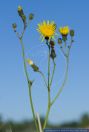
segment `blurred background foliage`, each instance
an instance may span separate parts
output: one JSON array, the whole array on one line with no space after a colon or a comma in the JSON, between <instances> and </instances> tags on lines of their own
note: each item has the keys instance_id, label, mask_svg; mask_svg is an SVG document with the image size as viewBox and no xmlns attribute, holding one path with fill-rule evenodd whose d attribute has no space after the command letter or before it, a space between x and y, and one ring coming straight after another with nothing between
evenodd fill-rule
<instances>
[{"instance_id":1,"label":"blurred background foliage","mask_svg":"<svg viewBox=\"0 0 89 132\"><path fill-rule=\"evenodd\" d=\"M0 115L0 132L35 132L35 130L34 121L30 120L29 122L29 120L25 120L21 122L17 122L8 120L9 121L3 121L2 115L1 117ZM89 114L85 113L86 114L83 114L79 120L75 121L65 122L59 125L60 124L54 124L56 125L49 123L51 122L48 123L47 128L89 128ZM43 125L43 123L44 119L42 116L41 121Z\"/></svg>"}]
</instances>

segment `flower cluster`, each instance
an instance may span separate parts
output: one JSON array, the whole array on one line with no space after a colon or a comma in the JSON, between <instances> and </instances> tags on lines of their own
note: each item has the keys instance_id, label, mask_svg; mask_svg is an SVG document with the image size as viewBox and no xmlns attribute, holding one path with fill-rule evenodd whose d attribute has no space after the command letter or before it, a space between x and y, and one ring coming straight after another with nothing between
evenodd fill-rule
<instances>
[{"instance_id":1,"label":"flower cluster","mask_svg":"<svg viewBox=\"0 0 89 132\"><path fill-rule=\"evenodd\" d=\"M56 25L54 21L43 21L42 23L38 24L37 30L40 34L42 38L42 40L46 40L46 45L47 43L48 47L52 48L51 49L50 57L54 60L54 59L56 56L55 49L54 48L55 44L54 39L57 33L56 32ZM69 34L71 38L71 40L70 45L67 45L67 48L70 48L71 48L72 44L74 41L73 39L74 35L74 30L69 29L69 27L67 26L63 26L65 27L60 27L58 30L59 34L58 32L59 35L56 36L60 36L58 39L58 44L59 44L61 48L63 48L63 44L61 43L65 43L65 48L66 46L67 39ZM67 49L65 50L66 49L62 49L63 54L66 56L67 56L67 54L70 54L65 52L67 52Z\"/></svg>"},{"instance_id":2,"label":"flower cluster","mask_svg":"<svg viewBox=\"0 0 89 132\"><path fill-rule=\"evenodd\" d=\"M24 30L25 30L29 23L29 21L33 20L34 16L34 14L32 13L30 13L28 19L30 20L27 20L27 18L23 10L22 6L18 6L18 9L17 9L19 17L20 17L22 21L24 26ZM17 32L17 24L15 23L13 23L12 26L14 31ZM21 36L19 36L20 39L23 35L23 32ZM17 33L17 34L18 34L19 33Z\"/></svg>"}]
</instances>

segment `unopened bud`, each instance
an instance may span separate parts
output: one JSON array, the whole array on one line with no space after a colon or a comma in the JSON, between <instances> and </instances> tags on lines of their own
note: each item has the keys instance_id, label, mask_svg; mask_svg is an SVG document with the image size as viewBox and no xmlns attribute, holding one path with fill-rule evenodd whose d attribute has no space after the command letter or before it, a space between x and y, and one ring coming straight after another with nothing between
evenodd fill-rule
<instances>
[{"instance_id":1,"label":"unopened bud","mask_svg":"<svg viewBox=\"0 0 89 132\"><path fill-rule=\"evenodd\" d=\"M36 65L34 64L31 66L35 72L38 72L39 71L39 67Z\"/></svg>"},{"instance_id":2,"label":"unopened bud","mask_svg":"<svg viewBox=\"0 0 89 132\"><path fill-rule=\"evenodd\" d=\"M13 23L12 26L12 28L16 31L17 26L16 23Z\"/></svg>"},{"instance_id":3,"label":"unopened bud","mask_svg":"<svg viewBox=\"0 0 89 132\"><path fill-rule=\"evenodd\" d=\"M54 48L55 43L53 42L55 41L50 40L51 49L52 48Z\"/></svg>"},{"instance_id":4,"label":"unopened bud","mask_svg":"<svg viewBox=\"0 0 89 132\"><path fill-rule=\"evenodd\" d=\"M62 44L62 39L60 38L58 38L58 44Z\"/></svg>"},{"instance_id":5,"label":"unopened bud","mask_svg":"<svg viewBox=\"0 0 89 132\"><path fill-rule=\"evenodd\" d=\"M39 71L39 67L38 66L34 64L32 60L28 59L27 62L32 68L35 72L38 72Z\"/></svg>"},{"instance_id":6,"label":"unopened bud","mask_svg":"<svg viewBox=\"0 0 89 132\"><path fill-rule=\"evenodd\" d=\"M74 30L70 30L70 36L73 37L74 35Z\"/></svg>"},{"instance_id":7,"label":"unopened bud","mask_svg":"<svg viewBox=\"0 0 89 132\"><path fill-rule=\"evenodd\" d=\"M18 13L22 20L24 24L25 26L26 24L26 17L21 6L18 6Z\"/></svg>"},{"instance_id":8,"label":"unopened bud","mask_svg":"<svg viewBox=\"0 0 89 132\"><path fill-rule=\"evenodd\" d=\"M34 16L35 15L31 13L30 15L29 13L29 20L33 20Z\"/></svg>"},{"instance_id":9,"label":"unopened bud","mask_svg":"<svg viewBox=\"0 0 89 132\"><path fill-rule=\"evenodd\" d=\"M23 11L22 7L20 6L18 6L18 12L19 16L22 16L24 14Z\"/></svg>"},{"instance_id":10,"label":"unopened bud","mask_svg":"<svg viewBox=\"0 0 89 132\"><path fill-rule=\"evenodd\" d=\"M67 35L62 35L62 40L65 42L67 39Z\"/></svg>"},{"instance_id":11,"label":"unopened bud","mask_svg":"<svg viewBox=\"0 0 89 132\"><path fill-rule=\"evenodd\" d=\"M18 11L21 11L22 9L22 7L20 6L18 6Z\"/></svg>"},{"instance_id":12,"label":"unopened bud","mask_svg":"<svg viewBox=\"0 0 89 132\"><path fill-rule=\"evenodd\" d=\"M51 49L51 52L50 57L54 60L56 58L56 54L54 49Z\"/></svg>"}]
</instances>

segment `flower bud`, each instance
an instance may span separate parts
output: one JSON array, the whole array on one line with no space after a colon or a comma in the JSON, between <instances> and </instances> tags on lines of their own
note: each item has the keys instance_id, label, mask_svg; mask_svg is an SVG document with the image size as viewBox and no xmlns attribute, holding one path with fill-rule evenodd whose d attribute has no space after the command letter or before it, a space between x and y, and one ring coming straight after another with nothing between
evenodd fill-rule
<instances>
[{"instance_id":1,"label":"flower bud","mask_svg":"<svg viewBox=\"0 0 89 132\"><path fill-rule=\"evenodd\" d=\"M18 13L22 20L25 26L26 26L26 17L21 6L18 6Z\"/></svg>"},{"instance_id":2,"label":"flower bud","mask_svg":"<svg viewBox=\"0 0 89 132\"><path fill-rule=\"evenodd\" d=\"M62 35L62 40L65 42L67 39L67 35Z\"/></svg>"},{"instance_id":3,"label":"flower bud","mask_svg":"<svg viewBox=\"0 0 89 132\"><path fill-rule=\"evenodd\" d=\"M62 44L62 39L60 38L58 38L58 44Z\"/></svg>"},{"instance_id":4,"label":"flower bud","mask_svg":"<svg viewBox=\"0 0 89 132\"><path fill-rule=\"evenodd\" d=\"M24 14L23 11L22 7L20 6L18 6L18 12L19 16L22 16Z\"/></svg>"},{"instance_id":5,"label":"flower bud","mask_svg":"<svg viewBox=\"0 0 89 132\"><path fill-rule=\"evenodd\" d=\"M12 27L14 30L15 32L17 27L16 23L15 22L14 24L13 22Z\"/></svg>"},{"instance_id":6,"label":"flower bud","mask_svg":"<svg viewBox=\"0 0 89 132\"><path fill-rule=\"evenodd\" d=\"M70 30L70 36L73 37L74 37L74 33L75 35L74 30Z\"/></svg>"},{"instance_id":7,"label":"flower bud","mask_svg":"<svg viewBox=\"0 0 89 132\"><path fill-rule=\"evenodd\" d=\"M51 48L54 48L54 44L55 45L54 41L50 40L50 44Z\"/></svg>"},{"instance_id":8,"label":"flower bud","mask_svg":"<svg viewBox=\"0 0 89 132\"><path fill-rule=\"evenodd\" d=\"M31 66L35 72L38 72L39 71L39 67L36 65L34 64Z\"/></svg>"},{"instance_id":9,"label":"flower bud","mask_svg":"<svg viewBox=\"0 0 89 132\"><path fill-rule=\"evenodd\" d=\"M28 59L27 62L32 68L35 72L38 72L39 71L39 67L38 66L34 64L32 60Z\"/></svg>"},{"instance_id":10,"label":"flower bud","mask_svg":"<svg viewBox=\"0 0 89 132\"><path fill-rule=\"evenodd\" d=\"M54 48L52 48L51 51L50 57L54 60L56 56L56 54Z\"/></svg>"},{"instance_id":11,"label":"flower bud","mask_svg":"<svg viewBox=\"0 0 89 132\"><path fill-rule=\"evenodd\" d=\"M29 13L29 20L33 20L34 16L35 15L31 13L30 15Z\"/></svg>"},{"instance_id":12,"label":"flower bud","mask_svg":"<svg viewBox=\"0 0 89 132\"><path fill-rule=\"evenodd\" d=\"M20 6L18 6L18 11L22 11L22 7Z\"/></svg>"}]
</instances>

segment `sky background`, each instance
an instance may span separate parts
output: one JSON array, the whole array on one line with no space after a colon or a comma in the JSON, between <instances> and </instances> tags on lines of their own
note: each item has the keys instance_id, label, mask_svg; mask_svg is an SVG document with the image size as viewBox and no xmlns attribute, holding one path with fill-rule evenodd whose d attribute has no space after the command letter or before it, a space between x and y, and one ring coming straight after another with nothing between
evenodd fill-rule
<instances>
[{"instance_id":1,"label":"sky background","mask_svg":"<svg viewBox=\"0 0 89 132\"><path fill-rule=\"evenodd\" d=\"M71 50L70 58L69 71L69 75L67 83L61 95L52 108L49 117L49 121L53 123L60 123L64 121L70 121L79 119L83 113L89 113L89 14L88 16L89 8L89 0L32 0L1 0L0 3L0 113L3 117L4 120L11 119L16 121L20 121L26 119L32 119L32 115L30 107L29 102L28 90L24 71L22 58L21 53L21 48L18 40L12 29L12 22L16 22L18 26L18 31L21 31L23 25L17 13L17 8L19 4L23 7L24 11L27 16L32 12L35 14L35 18L31 23L25 34L24 39L25 48L27 57L32 58L35 63L39 65L40 69L46 74L47 66L47 47L41 43L39 35L36 29L38 23L44 20L54 20L58 27L62 26L67 25L75 30L75 42ZM32 89L33 98L36 111L40 113L40 116L45 116L46 109L47 103L47 92L42 80L39 74L35 74L29 66L28 69L30 73L31 79L36 79ZM52 88L52 97L54 97L57 92L60 85L63 79L65 70L65 60L60 50L58 45L56 45L57 57L56 61L57 65L57 69L56 71Z\"/></svg>"}]
</instances>

